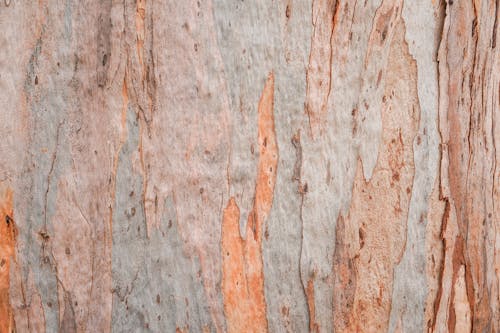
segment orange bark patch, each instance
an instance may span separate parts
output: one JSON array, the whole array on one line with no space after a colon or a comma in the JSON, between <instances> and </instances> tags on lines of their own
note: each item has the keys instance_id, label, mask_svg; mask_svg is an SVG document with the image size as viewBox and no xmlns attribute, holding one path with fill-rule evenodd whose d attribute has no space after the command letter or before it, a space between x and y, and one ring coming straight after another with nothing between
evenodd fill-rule
<instances>
[{"instance_id":1,"label":"orange bark patch","mask_svg":"<svg viewBox=\"0 0 500 333\"><path fill-rule=\"evenodd\" d=\"M14 331L14 320L9 298L10 280L10 268L11 258L15 256L16 232L15 224L13 219L12 196L12 192L9 189L2 194L0 201L0 332L10 332Z\"/></svg>"},{"instance_id":2,"label":"orange bark patch","mask_svg":"<svg viewBox=\"0 0 500 333\"><path fill-rule=\"evenodd\" d=\"M319 326L316 321L315 312L314 286L314 281L311 277L308 281L306 291L305 289L306 295L306 296L309 312L310 319L309 322L309 328L310 332L319 332Z\"/></svg>"},{"instance_id":3,"label":"orange bark patch","mask_svg":"<svg viewBox=\"0 0 500 333\"><path fill-rule=\"evenodd\" d=\"M258 106L258 141L260 150L254 206L249 215L246 230L246 240L242 239L239 230L239 224L240 212L234 198L230 199L223 216L222 231L222 246L223 268L222 288L224 299L224 309L226 317L228 332L267 332L266 304L264 294L264 284L262 254L262 235L263 225L269 214L272 204L278 164L278 147L275 134L273 108L274 98L274 77L271 72L266 83Z\"/></svg>"},{"instance_id":4,"label":"orange bark patch","mask_svg":"<svg viewBox=\"0 0 500 333\"><path fill-rule=\"evenodd\" d=\"M224 297L224 308L226 315L228 328L228 332L235 332L243 323L247 325L248 321L247 305L246 302L248 299L248 291L246 278L244 272L244 240L240 237L239 230L239 223L240 211L234 199L232 197L224 211L222 227L223 271L223 278L222 289Z\"/></svg>"},{"instance_id":5,"label":"orange bark patch","mask_svg":"<svg viewBox=\"0 0 500 333\"><path fill-rule=\"evenodd\" d=\"M431 330L435 321L435 311L438 306L442 291L440 288L440 280L442 276L443 268L443 255L444 253L442 223L444 221L446 201L440 200L439 196L440 186L438 176L435 182L433 191L429 199L429 206L426 231L426 251L427 255L426 270L426 275L429 277L427 286L428 290L425 311L425 321L428 329Z\"/></svg>"},{"instance_id":6,"label":"orange bark patch","mask_svg":"<svg viewBox=\"0 0 500 333\"><path fill-rule=\"evenodd\" d=\"M334 321L335 331L344 332L356 332L387 331L390 317L394 267L400 261L406 246L407 221L415 171L413 156L413 144L418 128L420 110L415 80L417 71L416 64L409 53L404 36L404 27L400 20L394 29L389 55L384 92L386 99L381 106L382 138L377 161L371 179L365 179L361 159L358 163L353 186L351 203L347 217L339 218L336 240L336 251L334 259L335 278L334 285Z\"/></svg>"},{"instance_id":7,"label":"orange bark patch","mask_svg":"<svg viewBox=\"0 0 500 333\"><path fill-rule=\"evenodd\" d=\"M349 242L349 237L346 233L346 228L344 218L339 214L336 227L336 241L334 257L334 308L333 310L335 330L339 332L346 332L348 327L352 324L351 310L353 305L356 288L356 273L353 266L353 259L350 252L351 248L358 248ZM358 233L359 237L359 249L364 247L364 233L363 229L359 229Z\"/></svg>"}]
</instances>

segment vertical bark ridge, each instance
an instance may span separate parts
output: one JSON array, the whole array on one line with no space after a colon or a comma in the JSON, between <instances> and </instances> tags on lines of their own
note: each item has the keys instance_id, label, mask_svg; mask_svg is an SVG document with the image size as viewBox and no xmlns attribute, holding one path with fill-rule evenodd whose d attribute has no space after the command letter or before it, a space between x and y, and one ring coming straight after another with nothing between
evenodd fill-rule
<instances>
[{"instance_id":1,"label":"vertical bark ridge","mask_svg":"<svg viewBox=\"0 0 500 333\"><path fill-rule=\"evenodd\" d=\"M305 107L309 120L309 132L312 137L318 137L324 132L324 128L326 124L326 115L331 86L332 64L332 54L333 50L332 39L335 22L334 18L340 8L337 4L337 0L314 0L312 3L312 24L313 28L308 67L306 77L307 82Z\"/></svg>"},{"instance_id":2,"label":"vertical bark ridge","mask_svg":"<svg viewBox=\"0 0 500 333\"><path fill-rule=\"evenodd\" d=\"M389 67L386 72L384 95L382 103L382 144L372 176L370 180L365 179L361 160L359 160L352 193L351 206L346 217L339 216L336 238L336 253L334 258L335 290L340 292L334 295L334 324L336 330L349 332L362 331L384 331L388 329L391 306L394 268L400 261L406 246L407 221L415 171L413 156L413 141L416 136L420 117L420 110L415 82L416 72L416 64L408 52L408 47L404 38L404 25L400 19L395 25L388 60ZM384 223L374 223L374 221L384 221Z\"/></svg>"},{"instance_id":3,"label":"vertical bark ridge","mask_svg":"<svg viewBox=\"0 0 500 333\"><path fill-rule=\"evenodd\" d=\"M444 220L445 242L444 265L439 295L436 304L436 329L484 331L495 331L498 325L498 301L490 292L498 293L497 288L490 289L494 280L498 281L498 266L493 260L495 249L487 235L497 229L497 216L495 210L495 181L488 175L494 173L497 154L495 148L495 119L498 112L498 99L492 99L497 93L494 88L499 80L497 72L491 69L498 64L498 52L493 46L490 29L495 29L496 14L493 2L465 2L456 3L448 1L446 11L445 26L439 52L440 68L440 130L442 138L441 189L443 200L449 202L450 215ZM491 193L490 198L484 193ZM451 227L452 233L447 232Z\"/></svg>"}]
</instances>

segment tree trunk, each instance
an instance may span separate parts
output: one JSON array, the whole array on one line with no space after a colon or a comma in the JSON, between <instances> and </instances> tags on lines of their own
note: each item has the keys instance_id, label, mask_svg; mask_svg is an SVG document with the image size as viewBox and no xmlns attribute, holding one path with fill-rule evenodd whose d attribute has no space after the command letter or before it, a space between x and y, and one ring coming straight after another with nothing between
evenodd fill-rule
<instances>
[{"instance_id":1,"label":"tree trunk","mask_svg":"<svg viewBox=\"0 0 500 333\"><path fill-rule=\"evenodd\" d=\"M499 0L358 0L206 0L40 1L0 0L0 124L2 135L0 152L0 332L408 332L500 332L500 166L500 60L498 37Z\"/></svg>"}]
</instances>

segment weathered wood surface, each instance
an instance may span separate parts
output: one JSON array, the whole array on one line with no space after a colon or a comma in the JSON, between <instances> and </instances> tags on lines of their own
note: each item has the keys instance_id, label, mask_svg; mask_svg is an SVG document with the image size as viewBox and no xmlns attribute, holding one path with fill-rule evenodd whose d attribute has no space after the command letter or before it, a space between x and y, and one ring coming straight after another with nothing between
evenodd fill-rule
<instances>
[{"instance_id":1,"label":"weathered wood surface","mask_svg":"<svg viewBox=\"0 0 500 333\"><path fill-rule=\"evenodd\" d=\"M4 1L0 3L0 309L0 332L175 332L500 332L500 168L496 166L500 153L500 107L499 0L242 0Z\"/></svg>"}]
</instances>

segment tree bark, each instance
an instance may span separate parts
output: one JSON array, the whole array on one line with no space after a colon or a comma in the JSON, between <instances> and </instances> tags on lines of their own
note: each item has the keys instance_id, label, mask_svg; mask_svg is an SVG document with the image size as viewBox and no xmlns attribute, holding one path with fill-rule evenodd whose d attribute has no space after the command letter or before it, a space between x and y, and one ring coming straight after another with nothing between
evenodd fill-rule
<instances>
[{"instance_id":1,"label":"tree bark","mask_svg":"<svg viewBox=\"0 0 500 333\"><path fill-rule=\"evenodd\" d=\"M500 332L500 170L497 166L500 143L500 54L498 43L499 0L296 0L252 1L206 0L40 1L0 0L0 124L2 135L0 150L0 332L414 332Z\"/></svg>"}]
</instances>

